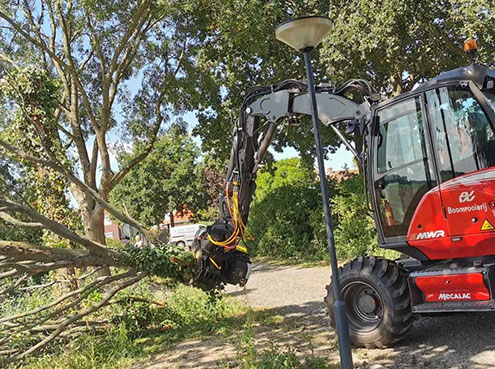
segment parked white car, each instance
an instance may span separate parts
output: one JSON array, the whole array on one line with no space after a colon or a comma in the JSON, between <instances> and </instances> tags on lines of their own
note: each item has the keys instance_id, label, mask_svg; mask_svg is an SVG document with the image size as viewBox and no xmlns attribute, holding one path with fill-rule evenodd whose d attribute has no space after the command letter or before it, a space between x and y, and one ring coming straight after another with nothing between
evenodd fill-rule
<instances>
[{"instance_id":1,"label":"parked white car","mask_svg":"<svg viewBox=\"0 0 495 369\"><path fill-rule=\"evenodd\" d=\"M173 227L170 230L170 238L169 243L180 246L185 248L186 246L191 247L195 235L198 230L206 228L206 225L200 224L191 224L187 225Z\"/></svg>"}]
</instances>

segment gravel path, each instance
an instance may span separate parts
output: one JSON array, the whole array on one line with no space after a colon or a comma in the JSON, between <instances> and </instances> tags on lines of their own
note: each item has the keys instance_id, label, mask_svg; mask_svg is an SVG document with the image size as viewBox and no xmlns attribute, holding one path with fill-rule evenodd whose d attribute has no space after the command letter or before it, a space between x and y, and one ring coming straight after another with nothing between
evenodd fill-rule
<instances>
[{"instance_id":1,"label":"gravel path","mask_svg":"<svg viewBox=\"0 0 495 369\"><path fill-rule=\"evenodd\" d=\"M306 317L317 317L321 318L321 314L325 315L325 307L323 300L326 294L325 286L329 283L331 273L329 267L317 267L307 268L295 266L281 266L255 263L249 280L245 288L229 285L225 290L231 295L237 297L250 306L261 308L279 308L287 315L302 315Z\"/></svg>"},{"instance_id":2,"label":"gravel path","mask_svg":"<svg viewBox=\"0 0 495 369\"><path fill-rule=\"evenodd\" d=\"M365 366L369 363L377 363L389 368L477 368L495 368L495 313L459 313L418 318L410 332L403 341L394 348L383 350L354 349L353 354L355 362ZM328 283L330 274L329 267L304 268L295 266L275 266L255 263L252 275L245 289L230 287L226 290L232 295L237 296L248 304L254 307L280 308L286 316L296 317L298 321L307 325L306 334L314 332L316 337L322 331L330 331L328 338L330 342L326 343L319 340L320 344L326 345L329 353L336 356L335 341L329 325L323 298L326 293L325 287Z\"/></svg>"}]
</instances>

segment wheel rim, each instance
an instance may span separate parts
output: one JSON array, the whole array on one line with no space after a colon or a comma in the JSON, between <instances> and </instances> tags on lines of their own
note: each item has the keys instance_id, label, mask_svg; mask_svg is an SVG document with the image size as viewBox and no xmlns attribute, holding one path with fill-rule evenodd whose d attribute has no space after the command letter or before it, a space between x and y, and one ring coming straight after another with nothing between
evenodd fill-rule
<instances>
[{"instance_id":1,"label":"wheel rim","mask_svg":"<svg viewBox=\"0 0 495 369\"><path fill-rule=\"evenodd\" d=\"M350 325L362 331L371 331L378 327L382 321L383 317L383 303L381 298L376 289L367 283L360 281L357 281L346 284L342 291L343 299L346 305L347 314Z\"/></svg>"}]
</instances>

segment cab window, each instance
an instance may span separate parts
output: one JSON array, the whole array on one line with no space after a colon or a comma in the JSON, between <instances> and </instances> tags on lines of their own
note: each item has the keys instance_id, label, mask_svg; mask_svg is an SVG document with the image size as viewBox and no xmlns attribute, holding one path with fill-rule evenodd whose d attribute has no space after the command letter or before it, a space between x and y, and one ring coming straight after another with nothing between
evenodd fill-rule
<instances>
[{"instance_id":1,"label":"cab window","mask_svg":"<svg viewBox=\"0 0 495 369\"><path fill-rule=\"evenodd\" d=\"M378 112L379 123L376 150L375 192L380 214L383 232L385 237L405 237L414 212L424 194L436 184L433 168L431 164L431 154L426 143L421 98L415 97L388 107Z\"/></svg>"},{"instance_id":2,"label":"cab window","mask_svg":"<svg viewBox=\"0 0 495 369\"><path fill-rule=\"evenodd\" d=\"M495 111L495 80L491 79L486 82L486 87L483 91L484 94L489 101L493 110Z\"/></svg>"},{"instance_id":3,"label":"cab window","mask_svg":"<svg viewBox=\"0 0 495 369\"><path fill-rule=\"evenodd\" d=\"M412 100L394 106L379 113L380 123L381 121L379 138L381 142L378 148L378 173L383 173L424 158L423 145L423 128L421 116L421 110L417 110L416 102Z\"/></svg>"},{"instance_id":4,"label":"cab window","mask_svg":"<svg viewBox=\"0 0 495 369\"><path fill-rule=\"evenodd\" d=\"M452 86L428 91L426 94L428 106L428 111L431 122L433 138L438 154L438 164L441 176L443 181L495 165L495 136L486 114L468 87Z\"/></svg>"}]
</instances>

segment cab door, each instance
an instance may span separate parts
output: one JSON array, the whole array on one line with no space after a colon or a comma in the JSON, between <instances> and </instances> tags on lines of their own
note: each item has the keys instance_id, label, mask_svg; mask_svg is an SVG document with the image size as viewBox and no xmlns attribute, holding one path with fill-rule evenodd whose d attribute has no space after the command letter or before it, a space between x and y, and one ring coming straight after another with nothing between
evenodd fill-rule
<instances>
[{"instance_id":1,"label":"cab door","mask_svg":"<svg viewBox=\"0 0 495 369\"><path fill-rule=\"evenodd\" d=\"M437 164L441 178L441 193L447 219L448 231L451 236L459 236L492 233L495 228L495 157L495 133L490 120L491 107L489 103L483 103L483 96L476 86L466 83L440 87L427 91L426 96L433 141L437 155ZM490 97L494 95L487 91L485 96Z\"/></svg>"},{"instance_id":2,"label":"cab door","mask_svg":"<svg viewBox=\"0 0 495 369\"><path fill-rule=\"evenodd\" d=\"M375 216L382 244L392 243L405 241L413 215L419 203L425 194L437 184L433 163L429 138L425 126L426 122L423 102L421 96L414 96L403 100L386 105L375 113L375 124L373 150L373 198L376 211Z\"/></svg>"}]
</instances>

